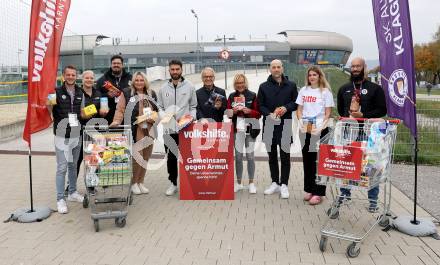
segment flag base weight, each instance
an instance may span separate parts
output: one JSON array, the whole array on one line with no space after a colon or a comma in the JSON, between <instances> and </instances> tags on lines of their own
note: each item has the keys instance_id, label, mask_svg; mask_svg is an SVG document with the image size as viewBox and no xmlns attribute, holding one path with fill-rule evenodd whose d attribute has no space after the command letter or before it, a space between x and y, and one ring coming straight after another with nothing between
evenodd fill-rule
<instances>
[{"instance_id":1,"label":"flag base weight","mask_svg":"<svg viewBox=\"0 0 440 265\"><path fill-rule=\"evenodd\" d=\"M17 210L11 214L11 216L4 222L14 221L22 223L40 222L49 217L53 211L53 210L48 207L44 206L42 207L34 207L33 211L32 212L30 208L22 208Z\"/></svg>"},{"instance_id":2,"label":"flag base weight","mask_svg":"<svg viewBox=\"0 0 440 265\"><path fill-rule=\"evenodd\" d=\"M440 236L437 231L436 225L429 219L419 218L415 224L413 216L400 216L393 220L392 221L391 227L405 234L418 237L425 236L430 236L440 241Z\"/></svg>"}]
</instances>

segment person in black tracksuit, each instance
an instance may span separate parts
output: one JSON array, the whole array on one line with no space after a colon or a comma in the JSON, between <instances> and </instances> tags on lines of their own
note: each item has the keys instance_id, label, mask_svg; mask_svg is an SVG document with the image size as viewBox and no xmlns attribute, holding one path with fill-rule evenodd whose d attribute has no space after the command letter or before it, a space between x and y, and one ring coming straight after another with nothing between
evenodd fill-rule
<instances>
[{"instance_id":1,"label":"person in black tracksuit","mask_svg":"<svg viewBox=\"0 0 440 265\"><path fill-rule=\"evenodd\" d=\"M206 67L208 68L203 69L201 76L202 76L203 86L196 91L197 103L197 120L205 119L209 119L213 120L217 122L222 122L227 103L225 90L214 85L215 76L215 72L212 68ZM216 98L212 98L213 94L217 94L223 97L217 96Z\"/></svg>"},{"instance_id":2,"label":"person in black tracksuit","mask_svg":"<svg viewBox=\"0 0 440 265\"><path fill-rule=\"evenodd\" d=\"M109 70L99 79L96 84L96 88L100 90L102 95L108 97L108 103L109 111L105 118L110 125L113 120L116 109L117 101L118 103L118 98L115 94L111 93L103 87L105 82L108 81L115 87L121 91L126 88L130 85L132 79L132 75L123 68L123 57L119 55L114 55L111 59L111 66Z\"/></svg>"},{"instance_id":3,"label":"person in black tracksuit","mask_svg":"<svg viewBox=\"0 0 440 265\"><path fill-rule=\"evenodd\" d=\"M338 113L341 117L362 118L381 118L387 114L387 109L385 96L383 88L380 86L367 80L365 74L366 65L364 58L354 58L352 61L350 82L342 86L339 90L337 96L337 105ZM372 188L368 191L368 197L370 201L369 211L374 212L377 210L377 202L379 191L379 186ZM359 96L360 110L355 112L350 111L350 107L352 98L355 93ZM349 189L341 188L341 195L348 198L352 195ZM361 138L364 133L360 132Z\"/></svg>"},{"instance_id":4,"label":"person in black tracksuit","mask_svg":"<svg viewBox=\"0 0 440 265\"><path fill-rule=\"evenodd\" d=\"M281 192L281 197L286 199L290 196L287 188L290 171L290 148L292 141L292 112L296 110L296 106L295 102L298 94L296 84L283 75L283 69L281 61L277 60L272 60L270 67L271 74L266 81L260 85L257 98L261 114L263 115L263 142L265 143L269 158L269 164L272 181L272 185L263 193L268 194L272 194L276 192ZM281 169L281 180L280 178L278 162L278 156L277 147L280 146Z\"/></svg>"}]
</instances>

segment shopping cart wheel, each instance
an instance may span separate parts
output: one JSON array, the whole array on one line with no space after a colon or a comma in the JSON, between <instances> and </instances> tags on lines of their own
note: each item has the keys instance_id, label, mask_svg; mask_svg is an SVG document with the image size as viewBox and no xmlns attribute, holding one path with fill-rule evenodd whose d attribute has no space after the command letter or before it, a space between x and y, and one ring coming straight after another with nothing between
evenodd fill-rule
<instances>
[{"instance_id":1,"label":"shopping cart wheel","mask_svg":"<svg viewBox=\"0 0 440 265\"><path fill-rule=\"evenodd\" d=\"M88 195L85 195L83 201L83 208L88 208L89 204L89 200Z\"/></svg>"},{"instance_id":2,"label":"shopping cart wheel","mask_svg":"<svg viewBox=\"0 0 440 265\"><path fill-rule=\"evenodd\" d=\"M320 242L319 244L319 248L321 252L324 252L326 250L327 240L328 238L325 236L321 236Z\"/></svg>"},{"instance_id":3,"label":"shopping cart wheel","mask_svg":"<svg viewBox=\"0 0 440 265\"><path fill-rule=\"evenodd\" d=\"M99 232L99 222L96 218L94 221L95 232Z\"/></svg>"},{"instance_id":4,"label":"shopping cart wheel","mask_svg":"<svg viewBox=\"0 0 440 265\"><path fill-rule=\"evenodd\" d=\"M351 258L353 258L357 257L360 253L360 249L355 242L351 243L347 248L346 255Z\"/></svg>"},{"instance_id":5,"label":"shopping cart wheel","mask_svg":"<svg viewBox=\"0 0 440 265\"><path fill-rule=\"evenodd\" d=\"M332 207L327 210L327 215L328 215L330 219L337 219L339 216L339 210L338 208L334 208Z\"/></svg>"},{"instance_id":6,"label":"shopping cart wheel","mask_svg":"<svg viewBox=\"0 0 440 265\"><path fill-rule=\"evenodd\" d=\"M125 226L126 224L126 218L124 217L117 217L119 218L115 218L115 222L116 226L121 228Z\"/></svg>"},{"instance_id":7,"label":"shopping cart wheel","mask_svg":"<svg viewBox=\"0 0 440 265\"><path fill-rule=\"evenodd\" d=\"M390 222L389 218L387 218L389 217L385 215L385 216L382 215L378 218L382 219L379 221L379 225L382 227L386 227L389 226Z\"/></svg>"}]
</instances>

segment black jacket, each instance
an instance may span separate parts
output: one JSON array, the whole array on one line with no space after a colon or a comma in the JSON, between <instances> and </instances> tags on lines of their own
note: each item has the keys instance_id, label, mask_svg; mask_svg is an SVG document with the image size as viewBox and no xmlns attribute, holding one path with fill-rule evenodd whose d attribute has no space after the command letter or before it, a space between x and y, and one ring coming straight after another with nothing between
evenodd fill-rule
<instances>
[{"instance_id":1,"label":"black jacket","mask_svg":"<svg viewBox=\"0 0 440 265\"><path fill-rule=\"evenodd\" d=\"M382 87L378 85L367 80L364 80L361 87L360 100L361 111L364 118L379 118L385 116L387 112L386 101L384 93ZM341 117L348 117L350 116L349 112L351 101L354 91L353 83L350 82L344 85L339 89L337 97L337 106L338 112Z\"/></svg>"},{"instance_id":2,"label":"black jacket","mask_svg":"<svg viewBox=\"0 0 440 265\"><path fill-rule=\"evenodd\" d=\"M122 91L125 88L129 87L130 84L132 79L132 75L128 72L127 72L123 68L122 74L120 78L116 78L112 73L111 69L110 69L97 81L96 86L96 88L100 90L103 96L107 96L108 98L108 102L109 112L105 118L109 123L110 124L113 120L114 114L116 109L116 105L115 98L108 97L108 93L107 94L108 91L104 88L103 87L105 81L110 81L114 86Z\"/></svg>"},{"instance_id":3,"label":"black jacket","mask_svg":"<svg viewBox=\"0 0 440 265\"><path fill-rule=\"evenodd\" d=\"M52 109L53 117L53 131L56 136L67 138L72 138L80 136L81 124L80 125L81 119L80 114L83 92L79 86L75 85L75 93L72 105L71 98L64 84L60 87L56 87L56 100L57 104L53 106L53 111ZM78 127L72 130L68 122L69 113L73 113L77 115L78 123ZM61 126L59 131L57 134L57 128L61 122ZM66 130L64 132L63 126Z\"/></svg>"},{"instance_id":4,"label":"black jacket","mask_svg":"<svg viewBox=\"0 0 440 265\"><path fill-rule=\"evenodd\" d=\"M84 97L83 98L82 106L87 107L94 104L98 112L92 117L88 119L82 119L82 124L85 125L86 125L88 121L89 121L93 118L99 118L100 102L102 95L100 91L94 87L93 89L92 87L92 94L90 97L83 89L82 92Z\"/></svg>"},{"instance_id":5,"label":"black jacket","mask_svg":"<svg viewBox=\"0 0 440 265\"><path fill-rule=\"evenodd\" d=\"M234 132L238 131L237 130L237 117L251 118L256 119L252 124L248 124L247 128L247 132L254 138L256 138L260 132L260 127L259 120L261 116L258 105L256 93L246 89L243 94L245 101L245 107L251 109L251 111L248 115L241 112L233 115L232 120L234 127ZM227 109L232 109L233 107L234 98L241 95L237 92L232 92L228 98L227 105Z\"/></svg>"},{"instance_id":6,"label":"black jacket","mask_svg":"<svg viewBox=\"0 0 440 265\"><path fill-rule=\"evenodd\" d=\"M298 95L297 87L295 83L291 81L289 81L287 77L283 75L281 83L277 83L270 74L266 82L265 82L260 85L257 97L260 111L263 116L263 141L267 144L281 144L281 140L283 135L283 126L289 129L284 134L284 138L292 142L292 112L296 110L297 106L295 102ZM271 129L265 136L265 132L267 124L268 115L273 112L276 108L283 106L288 110L281 118L280 124L274 123L271 124L274 125L273 135L271 135Z\"/></svg>"},{"instance_id":7,"label":"black jacket","mask_svg":"<svg viewBox=\"0 0 440 265\"><path fill-rule=\"evenodd\" d=\"M196 91L197 103L197 109L196 107L197 115L197 119L208 118L215 120L217 122L222 122L223 120L224 111L226 110L226 105L227 103L225 90L214 86L213 90L209 90L204 87L201 88ZM214 103L210 104L208 101L211 95L212 91L216 93L221 95L224 97L222 101L222 107L218 110L214 107Z\"/></svg>"}]
</instances>

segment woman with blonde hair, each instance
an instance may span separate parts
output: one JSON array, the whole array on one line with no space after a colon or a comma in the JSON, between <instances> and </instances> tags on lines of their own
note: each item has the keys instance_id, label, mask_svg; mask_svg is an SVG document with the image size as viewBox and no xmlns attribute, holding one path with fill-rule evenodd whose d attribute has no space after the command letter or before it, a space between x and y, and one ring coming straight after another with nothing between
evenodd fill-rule
<instances>
[{"instance_id":1,"label":"woman with blonde hair","mask_svg":"<svg viewBox=\"0 0 440 265\"><path fill-rule=\"evenodd\" d=\"M309 202L310 205L316 205L322 202L322 196L325 196L326 186L321 185L317 185L315 181L316 178L317 142L329 132L327 127L331 113L331 110L334 105L333 96L328 83L322 70L317 66L310 66L307 71L305 81L305 85L299 92L296 102L298 106L296 114L299 121L300 137L302 148L304 179L304 192L305 190L304 200Z\"/></svg>"},{"instance_id":2,"label":"woman with blonde hair","mask_svg":"<svg viewBox=\"0 0 440 265\"><path fill-rule=\"evenodd\" d=\"M235 164L237 179L237 183L234 187L234 192L237 192L245 188L242 183L243 163L243 153L246 153L248 177L249 179L249 193L254 194L258 191L253 181L255 172L254 149L255 140L259 133L260 132L258 120L261 115L258 107L256 94L248 89L248 80L244 74L236 74L233 83L235 91L230 94L227 103L227 114L230 119L231 117L234 127L235 149ZM256 119L252 123L248 123L250 118Z\"/></svg>"},{"instance_id":3,"label":"woman with blonde hair","mask_svg":"<svg viewBox=\"0 0 440 265\"><path fill-rule=\"evenodd\" d=\"M146 171L147 163L152 153L154 137L156 139L156 131L154 126L158 119L157 111L158 110L156 93L149 87L149 83L145 74L141 72L134 73L130 87L123 90L116 107L115 115L110 127L114 127L119 125L123 122L124 118L130 117L130 121L125 121L126 124L131 124L134 143L141 142L143 148L139 151L144 161L137 161L136 156L133 157L133 175L131 191L135 194L148 193L149 191L147 187L143 184ZM126 110L133 110L129 116L125 114Z\"/></svg>"}]
</instances>

